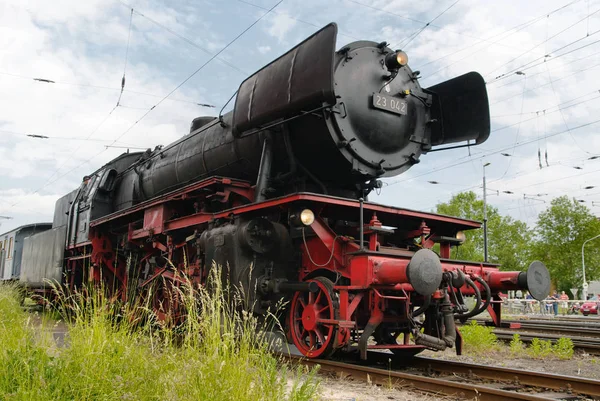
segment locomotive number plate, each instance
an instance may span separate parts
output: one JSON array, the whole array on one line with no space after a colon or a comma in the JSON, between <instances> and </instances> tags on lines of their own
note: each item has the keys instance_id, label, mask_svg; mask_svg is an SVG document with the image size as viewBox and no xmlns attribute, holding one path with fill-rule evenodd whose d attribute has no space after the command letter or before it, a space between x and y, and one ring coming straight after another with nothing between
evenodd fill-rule
<instances>
[{"instance_id":1,"label":"locomotive number plate","mask_svg":"<svg viewBox=\"0 0 600 401\"><path fill-rule=\"evenodd\" d=\"M403 115L407 114L407 102L404 100L389 96L382 95L378 93L374 93L372 102L374 107L383 110Z\"/></svg>"}]
</instances>

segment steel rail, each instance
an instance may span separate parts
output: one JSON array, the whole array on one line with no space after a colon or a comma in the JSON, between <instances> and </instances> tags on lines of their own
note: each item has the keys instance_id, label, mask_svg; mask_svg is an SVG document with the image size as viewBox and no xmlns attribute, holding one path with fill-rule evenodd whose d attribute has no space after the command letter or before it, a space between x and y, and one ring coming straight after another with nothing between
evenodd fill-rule
<instances>
[{"instance_id":1,"label":"steel rail","mask_svg":"<svg viewBox=\"0 0 600 401\"><path fill-rule=\"evenodd\" d=\"M544 333L526 332L518 332L507 330L494 330L494 333L499 340L508 341L512 340L514 334L519 334L520 340L526 343L530 342L535 338L542 340L548 340L555 342L559 337ZM569 337L572 341L575 348L580 349L591 354L600 354L600 340L594 338L578 337Z\"/></svg>"},{"instance_id":2,"label":"steel rail","mask_svg":"<svg viewBox=\"0 0 600 401\"><path fill-rule=\"evenodd\" d=\"M579 337L600 338L600 327L595 327L575 326L569 327L561 325L538 324L522 323L520 327L517 328L513 327L508 327L512 330L521 331L537 331L548 334L559 334Z\"/></svg>"},{"instance_id":3,"label":"steel rail","mask_svg":"<svg viewBox=\"0 0 600 401\"><path fill-rule=\"evenodd\" d=\"M482 378L512 382L516 384L553 389L555 390L583 394L595 397L600 397L600 381L592 379L570 376L566 376L541 372L528 371L502 367L479 365L470 363L441 360L433 358L417 357L411 361L411 366L450 373L454 373L471 375L475 375Z\"/></svg>"},{"instance_id":4,"label":"steel rail","mask_svg":"<svg viewBox=\"0 0 600 401\"><path fill-rule=\"evenodd\" d=\"M595 328L600 329L600 319L594 319L594 317L572 318L565 316L558 317L545 319L544 318L526 319L507 319L503 318L502 320L503 328L506 324L507 327L512 324L528 325L555 326L559 326L573 328ZM489 319L485 319L475 318L473 319L469 319L468 322L473 321L483 325L491 325L494 323Z\"/></svg>"},{"instance_id":5,"label":"steel rail","mask_svg":"<svg viewBox=\"0 0 600 401\"><path fill-rule=\"evenodd\" d=\"M390 369L384 369L331 360L307 359L299 356L279 354L284 359L312 367L318 367L320 372L334 373L343 377L348 376L371 383L387 386L411 387L417 390L464 398L474 398L481 401L511 400L548 400L548 396L526 392L511 391L485 385L469 383L402 372ZM454 375L460 370L461 363L435 360L430 362L422 358L416 358L425 361L421 363L432 365L432 370L438 370L438 362ZM480 370L488 368L477 365L463 366L466 373L472 372L471 377L475 376L474 380L488 377L483 375L479 376ZM596 381L592 386L600 388L600 381ZM392 355L380 354L385 358ZM514 382L514 373L510 382ZM528 372L534 376L536 372ZM524 385L522 381L517 387ZM523 380L529 380L526 375ZM569 392L568 385L565 391ZM497 381L497 377L492 377Z\"/></svg>"},{"instance_id":6,"label":"steel rail","mask_svg":"<svg viewBox=\"0 0 600 401\"><path fill-rule=\"evenodd\" d=\"M509 321L503 320L501 326L497 328L501 330L506 329L516 332L526 331L533 332L539 332L545 334L560 334L563 336L568 335L569 337L574 336L574 338L585 338L596 339L600 338L600 324L593 322L577 322L529 321ZM481 324L487 326L492 326L491 321L474 320Z\"/></svg>"}]
</instances>

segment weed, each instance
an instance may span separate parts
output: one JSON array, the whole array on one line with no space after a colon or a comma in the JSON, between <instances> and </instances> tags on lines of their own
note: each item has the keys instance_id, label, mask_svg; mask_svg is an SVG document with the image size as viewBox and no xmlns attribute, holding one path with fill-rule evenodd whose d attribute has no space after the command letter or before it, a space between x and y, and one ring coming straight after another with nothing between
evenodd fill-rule
<instances>
[{"instance_id":1,"label":"weed","mask_svg":"<svg viewBox=\"0 0 600 401\"><path fill-rule=\"evenodd\" d=\"M556 342L553 347L553 354L560 359L572 359L574 352L574 346L573 341L569 338L565 337L561 337Z\"/></svg>"},{"instance_id":2,"label":"weed","mask_svg":"<svg viewBox=\"0 0 600 401\"><path fill-rule=\"evenodd\" d=\"M527 352L531 357L541 359L552 356L561 359L572 359L574 352L574 346L572 340L569 338L559 338L553 346L550 340L541 340L538 338L533 338L530 345L527 349Z\"/></svg>"},{"instance_id":3,"label":"weed","mask_svg":"<svg viewBox=\"0 0 600 401\"><path fill-rule=\"evenodd\" d=\"M527 350L530 356L534 358L538 358L541 359L546 358L553 354L553 348L552 344L550 340L541 340L537 337L532 339L532 342Z\"/></svg>"},{"instance_id":4,"label":"weed","mask_svg":"<svg viewBox=\"0 0 600 401\"><path fill-rule=\"evenodd\" d=\"M478 325L476 321L471 321L470 324L462 327L461 332L465 345L466 351L476 354L481 354L490 352L490 351L498 349L498 343L496 335L493 332L493 328Z\"/></svg>"},{"instance_id":5,"label":"weed","mask_svg":"<svg viewBox=\"0 0 600 401\"><path fill-rule=\"evenodd\" d=\"M520 338L520 335L517 333L515 333L510 343L510 351L513 356L520 356L523 352L525 347L523 342Z\"/></svg>"}]
</instances>

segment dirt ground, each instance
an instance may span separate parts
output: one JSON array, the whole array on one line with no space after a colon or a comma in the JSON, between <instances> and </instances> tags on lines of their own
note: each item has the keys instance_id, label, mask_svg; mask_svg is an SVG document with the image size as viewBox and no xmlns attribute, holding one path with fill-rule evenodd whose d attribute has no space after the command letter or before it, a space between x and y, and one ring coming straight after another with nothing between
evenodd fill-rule
<instances>
[{"instance_id":1,"label":"dirt ground","mask_svg":"<svg viewBox=\"0 0 600 401\"><path fill-rule=\"evenodd\" d=\"M447 400L451 400L454 398L437 396L433 394L429 394L408 390L391 389L374 385L370 385L345 379L324 379L321 385L322 401L388 401L392 400L397 401L408 401L417 400L422 401Z\"/></svg>"}]
</instances>

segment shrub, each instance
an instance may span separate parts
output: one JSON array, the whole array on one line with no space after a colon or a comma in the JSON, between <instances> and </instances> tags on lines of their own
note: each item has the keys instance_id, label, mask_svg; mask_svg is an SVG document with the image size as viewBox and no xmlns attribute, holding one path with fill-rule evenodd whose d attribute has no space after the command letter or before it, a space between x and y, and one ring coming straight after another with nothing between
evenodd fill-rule
<instances>
[{"instance_id":1,"label":"shrub","mask_svg":"<svg viewBox=\"0 0 600 401\"><path fill-rule=\"evenodd\" d=\"M498 343L496 335L493 332L493 328L478 325L476 321L471 321L469 325L466 325L461 328L461 332L465 345L465 351L477 354L480 353L486 353L490 351L498 349Z\"/></svg>"}]
</instances>

